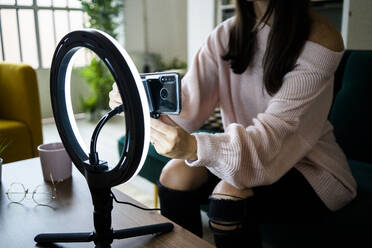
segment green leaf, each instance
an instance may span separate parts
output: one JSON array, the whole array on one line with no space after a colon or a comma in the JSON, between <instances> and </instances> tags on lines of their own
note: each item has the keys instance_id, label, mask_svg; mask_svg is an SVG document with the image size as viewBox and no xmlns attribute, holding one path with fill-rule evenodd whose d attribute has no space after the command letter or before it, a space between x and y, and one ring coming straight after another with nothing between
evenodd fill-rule
<instances>
[{"instance_id":1,"label":"green leaf","mask_svg":"<svg viewBox=\"0 0 372 248\"><path fill-rule=\"evenodd\" d=\"M89 65L81 69L79 74L83 77L90 88L92 93L89 97L80 99L80 104L83 111L92 112L96 110L109 108L109 92L111 89L114 80L111 74L103 62L97 58L91 60ZM118 18L124 7L123 1L119 0L80 0L84 12L88 14L89 18L89 27L97 29L106 32L114 38L117 38L116 28L120 24L114 21L119 19Z\"/></svg>"}]
</instances>

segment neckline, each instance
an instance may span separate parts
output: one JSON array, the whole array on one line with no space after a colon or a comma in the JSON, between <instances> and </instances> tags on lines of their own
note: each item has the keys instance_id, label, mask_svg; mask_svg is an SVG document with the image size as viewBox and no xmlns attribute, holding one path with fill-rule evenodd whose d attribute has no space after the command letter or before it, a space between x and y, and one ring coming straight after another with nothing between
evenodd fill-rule
<instances>
[{"instance_id":1,"label":"neckline","mask_svg":"<svg viewBox=\"0 0 372 248\"><path fill-rule=\"evenodd\" d=\"M308 39L307 39L304 45L304 50L305 48L305 46L309 45L310 46L318 48L325 51L326 52L331 53L336 55L340 55L344 53L344 51L335 51L328 48L316 42L312 41ZM258 25L258 32L263 31L265 34L267 38L271 29L271 26L265 23L260 23L262 24ZM258 19L257 21L259 21Z\"/></svg>"}]
</instances>

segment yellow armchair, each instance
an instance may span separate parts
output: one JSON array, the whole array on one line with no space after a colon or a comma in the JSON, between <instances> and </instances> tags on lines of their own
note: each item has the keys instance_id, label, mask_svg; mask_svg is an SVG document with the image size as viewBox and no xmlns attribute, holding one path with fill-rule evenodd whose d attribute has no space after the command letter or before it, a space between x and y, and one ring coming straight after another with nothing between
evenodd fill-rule
<instances>
[{"instance_id":1,"label":"yellow armchair","mask_svg":"<svg viewBox=\"0 0 372 248\"><path fill-rule=\"evenodd\" d=\"M0 139L5 139L9 145L1 156L4 160L4 163L30 158L38 156L37 146L42 143L42 134L41 115L38 88L35 70L28 65L22 64L0 63Z\"/></svg>"}]
</instances>

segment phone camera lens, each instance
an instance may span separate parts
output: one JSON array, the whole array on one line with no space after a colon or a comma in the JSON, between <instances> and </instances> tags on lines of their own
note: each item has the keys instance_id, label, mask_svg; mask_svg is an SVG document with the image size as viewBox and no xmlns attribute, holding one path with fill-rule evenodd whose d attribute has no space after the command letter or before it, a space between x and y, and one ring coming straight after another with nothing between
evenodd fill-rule
<instances>
[{"instance_id":1,"label":"phone camera lens","mask_svg":"<svg viewBox=\"0 0 372 248\"><path fill-rule=\"evenodd\" d=\"M160 91L160 95L163 100L165 100L168 96L168 90L166 88L162 88Z\"/></svg>"}]
</instances>

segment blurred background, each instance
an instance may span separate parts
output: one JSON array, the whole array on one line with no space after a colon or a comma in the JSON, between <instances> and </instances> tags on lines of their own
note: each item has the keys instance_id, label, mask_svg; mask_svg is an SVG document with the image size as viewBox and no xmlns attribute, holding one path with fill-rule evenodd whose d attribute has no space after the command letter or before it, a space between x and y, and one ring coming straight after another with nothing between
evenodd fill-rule
<instances>
[{"instance_id":1,"label":"blurred background","mask_svg":"<svg viewBox=\"0 0 372 248\"><path fill-rule=\"evenodd\" d=\"M220 22L234 14L234 2L230 0L125 0L88 1L70 0L0 0L0 59L7 62L22 62L31 65L36 69L40 96L42 117L45 121L53 116L49 96L49 70L54 49L63 36L70 31L87 27L98 28L112 35L127 51L131 56L140 72L162 71L173 69L179 70L183 73L191 62L193 56L209 32ZM371 49L372 45L372 2L368 0L332 0L328 1L312 0L313 8L331 20L342 33L344 38L345 44L348 49ZM93 114L107 108L107 97L98 97L109 90L112 78L103 71L99 71L101 66L97 58L92 60L93 56L87 51L83 51L77 56L72 76L72 96L75 112ZM99 76L102 80L93 80Z\"/></svg>"},{"instance_id":2,"label":"blurred background","mask_svg":"<svg viewBox=\"0 0 372 248\"><path fill-rule=\"evenodd\" d=\"M50 99L49 78L51 62L55 48L64 35L75 30L85 28L95 28L106 32L112 36L122 45L132 58L139 72L176 71L183 76L192 62L193 56L211 31L224 20L234 15L234 1L230 0L86 0L0 0L0 60L7 63L22 63L30 65L36 73L42 124L42 143L59 142L60 140L54 121ZM113 78L101 60L87 49L81 49L75 56L71 79L71 96L76 122L81 135L86 144L89 144L92 131L100 117L108 110L108 93L112 88ZM346 49L365 50L372 50L372 0L311 0L312 8L330 20L342 34ZM115 165L119 157L118 144L125 134L125 124L123 116L116 116L104 127L98 141L98 150L101 159L108 161L110 165ZM134 180L127 184L118 186L121 190L151 208L157 200L156 190L154 198L153 183L138 175ZM204 230L208 229L207 218L203 211ZM212 242L210 233L207 232L204 238ZM13 162L7 158L4 153L5 162ZM0 106L3 111L10 106ZM37 98L34 105L39 108Z\"/></svg>"}]
</instances>

